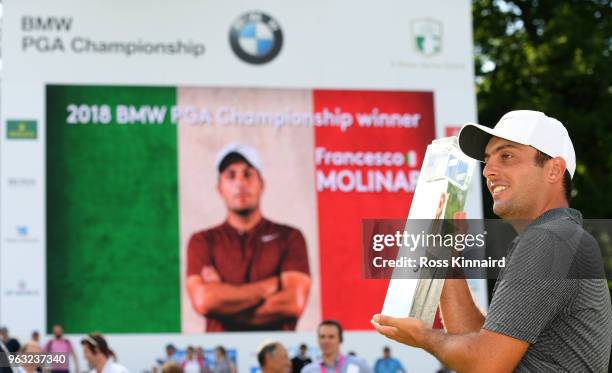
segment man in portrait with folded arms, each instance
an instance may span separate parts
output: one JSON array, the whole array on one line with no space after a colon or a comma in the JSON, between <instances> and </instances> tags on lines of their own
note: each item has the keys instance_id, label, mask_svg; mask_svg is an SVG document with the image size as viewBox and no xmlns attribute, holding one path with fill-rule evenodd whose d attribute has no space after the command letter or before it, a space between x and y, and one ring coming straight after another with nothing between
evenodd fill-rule
<instances>
[{"instance_id":1,"label":"man in portrait with folded arms","mask_svg":"<svg viewBox=\"0 0 612 373\"><path fill-rule=\"evenodd\" d=\"M307 302L311 283L306 243L300 231L289 226L275 223L263 217L259 206L264 187L261 159L255 149L247 144L231 143L218 152L216 163L218 174L217 190L226 207L227 217L223 223L215 227L197 232L190 237L187 252L187 289L193 306L196 312L206 317L206 332L261 330L294 330Z\"/></svg>"}]
</instances>

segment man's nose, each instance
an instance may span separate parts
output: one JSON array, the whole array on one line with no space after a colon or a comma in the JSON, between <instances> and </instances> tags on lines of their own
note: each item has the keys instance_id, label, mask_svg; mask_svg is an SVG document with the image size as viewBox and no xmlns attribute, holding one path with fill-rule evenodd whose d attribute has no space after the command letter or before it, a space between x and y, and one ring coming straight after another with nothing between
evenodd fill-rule
<instances>
[{"instance_id":1,"label":"man's nose","mask_svg":"<svg viewBox=\"0 0 612 373\"><path fill-rule=\"evenodd\" d=\"M494 162L488 161L490 162L485 163L482 174L487 179L489 179L497 175L499 171L498 166L493 163Z\"/></svg>"},{"instance_id":2,"label":"man's nose","mask_svg":"<svg viewBox=\"0 0 612 373\"><path fill-rule=\"evenodd\" d=\"M246 184L247 180L245 176L241 174L237 174L234 180L234 181L236 184L242 186Z\"/></svg>"}]
</instances>

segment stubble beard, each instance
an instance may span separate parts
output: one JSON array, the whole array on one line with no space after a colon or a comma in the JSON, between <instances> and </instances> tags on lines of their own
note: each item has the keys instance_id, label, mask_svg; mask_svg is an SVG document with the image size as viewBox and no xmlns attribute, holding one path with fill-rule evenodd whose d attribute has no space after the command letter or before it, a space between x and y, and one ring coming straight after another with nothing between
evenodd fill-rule
<instances>
[{"instance_id":1,"label":"stubble beard","mask_svg":"<svg viewBox=\"0 0 612 373\"><path fill-rule=\"evenodd\" d=\"M242 218L247 218L251 216L257 211L259 207L259 203L255 203L250 206L244 206L231 209L232 212Z\"/></svg>"},{"instance_id":2,"label":"stubble beard","mask_svg":"<svg viewBox=\"0 0 612 373\"><path fill-rule=\"evenodd\" d=\"M256 208L252 207L247 207L249 208L234 209L233 212L238 215L244 218L248 217L255 212Z\"/></svg>"}]
</instances>

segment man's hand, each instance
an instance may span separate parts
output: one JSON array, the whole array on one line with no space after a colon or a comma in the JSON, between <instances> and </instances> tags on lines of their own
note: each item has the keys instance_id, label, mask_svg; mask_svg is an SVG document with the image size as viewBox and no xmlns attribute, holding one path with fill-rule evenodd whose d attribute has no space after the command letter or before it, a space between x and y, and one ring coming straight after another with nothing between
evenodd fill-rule
<instances>
[{"instance_id":1,"label":"man's hand","mask_svg":"<svg viewBox=\"0 0 612 373\"><path fill-rule=\"evenodd\" d=\"M240 321L246 324L259 326L280 320L289 319L298 319L303 312L308 298L311 282L310 276L304 273L297 271L286 271L281 273L280 278L282 285L279 291L266 298L265 301L251 312L242 315Z\"/></svg>"},{"instance_id":2,"label":"man's hand","mask_svg":"<svg viewBox=\"0 0 612 373\"><path fill-rule=\"evenodd\" d=\"M476 332L480 330L484 323L484 316L481 310L477 306L461 268L449 268L447 274L447 278L444 282L444 286L441 294L439 306L446 331L450 333L461 333ZM453 226L455 235L465 234L469 231L465 212L461 211L454 214ZM459 251L455 249L451 249L453 257L461 255Z\"/></svg>"},{"instance_id":3,"label":"man's hand","mask_svg":"<svg viewBox=\"0 0 612 373\"><path fill-rule=\"evenodd\" d=\"M221 282L221 280L220 276L216 270L213 266L204 266L202 269L201 273L202 279L203 279L205 283L217 283Z\"/></svg>"},{"instance_id":4,"label":"man's hand","mask_svg":"<svg viewBox=\"0 0 612 373\"><path fill-rule=\"evenodd\" d=\"M235 314L259 305L263 303L267 298L278 291L279 283L278 277L274 276L263 280L241 285L234 285L220 281L218 274L214 269L203 269L201 275L192 275L187 278L187 289L193 306L197 313L205 315L211 314L222 315ZM203 279L204 275L211 281L209 283Z\"/></svg>"},{"instance_id":5,"label":"man's hand","mask_svg":"<svg viewBox=\"0 0 612 373\"><path fill-rule=\"evenodd\" d=\"M404 344L420 348L424 348L426 336L433 331L432 329L427 327L424 322L414 318L396 318L378 314L373 317L371 322L375 329L381 334L389 338Z\"/></svg>"},{"instance_id":6,"label":"man's hand","mask_svg":"<svg viewBox=\"0 0 612 373\"><path fill-rule=\"evenodd\" d=\"M466 221L467 216L466 212L462 211L458 211L454 213L453 218L453 222L454 234L457 235L462 234L466 234L468 231L468 225Z\"/></svg>"},{"instance_id":7,"label":"man's hand","mask_svg":"<svg viewBox=\"0 0 612 373\"><path fill-rule=\"evenodd\" d=\"M371 321L377 331L385 336L398 342L426 350L452 369L458 372L512 372L519 363L529 346L528 342L484 329L475 332L456 334L446 333L430 329L417 319L411 318L397 318L380 315L375 315Z\"/></svg>"}]
</instances>

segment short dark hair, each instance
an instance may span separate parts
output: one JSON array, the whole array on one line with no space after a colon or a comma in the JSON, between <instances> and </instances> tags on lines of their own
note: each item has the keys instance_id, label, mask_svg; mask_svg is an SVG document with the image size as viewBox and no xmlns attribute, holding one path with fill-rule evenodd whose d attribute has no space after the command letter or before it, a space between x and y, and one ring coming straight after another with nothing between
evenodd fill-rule
<instances>
[{"instance_id":1,"label":"short dark hair","mask_svg":"<svg viewBox=\"0 0 612 373\"><path fill-rule=\"evenodd\" d=\"M308 348L308 346L306 344L302 343L299 347L300 349L304 349L307 350Z\"/></svg>"},{"instance_id":2,"label":"short dark hair","mask_svg":"<svg viewBox=\"0 0 612 373\"><path fill-rule=\"evenodd\" d=\"M221 353L221 355L226 356L226 351L224 347L219 345L215 349Z\"/></svg>"},{"instance_id":3,"label":"short dark hair","mask_svg":"<svg viewBox=\"0 0 612 373\"><path fill-rule=\"evenodd\" d=\"M565 198L568 204L570 203L572 190L573 186L571 176L567 169L564 174L563 181L563 186ZM548 155L537 149L536 148L537 153L534 159L536 166L543 167L545 162L553 158Z\"/></svg>"},{"instance_id":4,"label":"short dark hair","mask_svg":"<svg viewBox=\"0 0 612 373\"><path fill-rule=\"evenodd\" d=\"M253 167L253 165L241 154L237 152L231 152L225 156L219 164L218 169L219 174L220 174L227 168L231 165L237 163L242 162L246 163L249 167Z\"/></svg>"},{"instance_id":5,"label":"short dark hair","mask_svg":"<svg viewBox=\"0 0 612 373\"><path fill-rule=\"evenodd\" d=\"M332 319L328 319L323 321L319 324L318 328L319 330L321 326L326 326L324 325L331 326L335 326L337 329L339 334L339 338L340 342L343 342L343 329L341 325L338 321Z\"/></svg>"},{"instance_id":6,"label":"short dark hair","mask_svg":"<svg viewBox=\"0 0 612 373\"><path fill-rule=\"evenodd\" d=\"M271 354L273 354L276 350L279 344L278 342L270 342L263 346L259 351L257 355L257 358L261 368L263 368L265 361L266 355Z\"/></svg>"},{"instance_id":7,"label":"short dark hair","mask_svg":"<svg viewBox=\"0 0 612 373\"><path fill-rule=\"evenodd\" d=\"M388 346L384 346L383 351L384 352L390 352L390 347Z\"/></svg>"}]
</instances>

